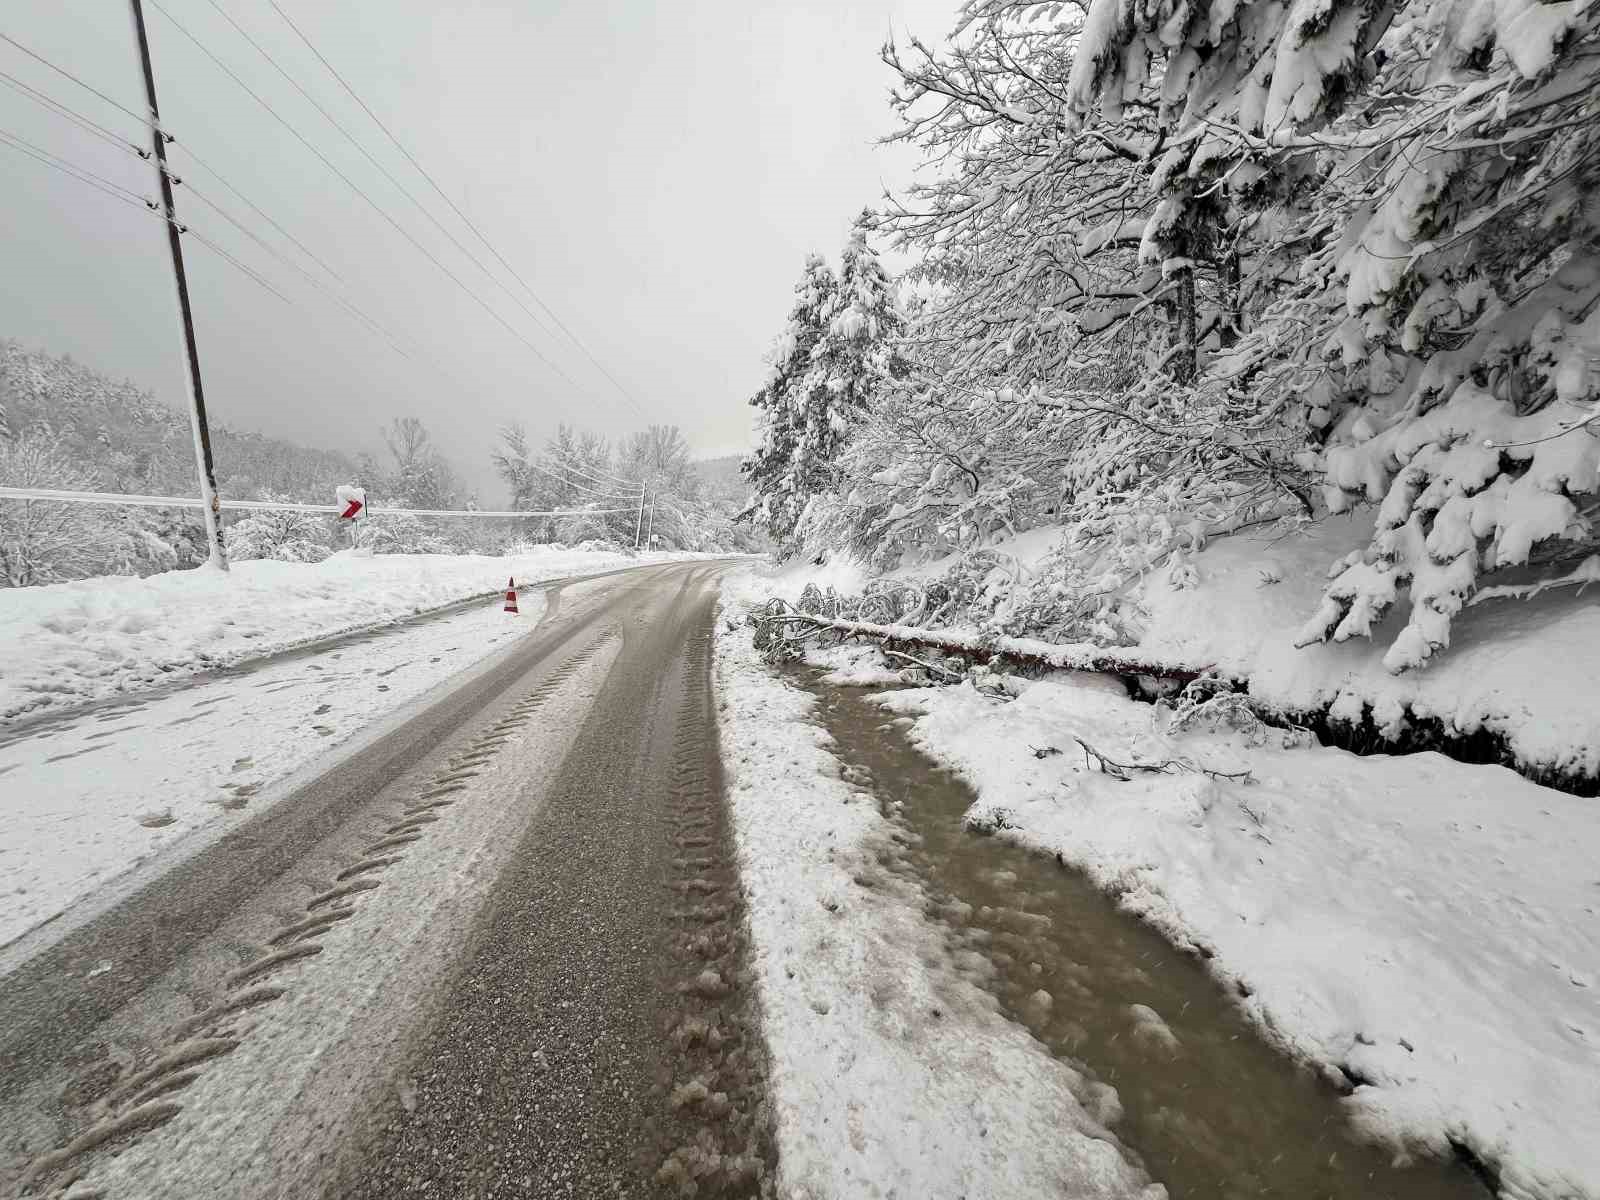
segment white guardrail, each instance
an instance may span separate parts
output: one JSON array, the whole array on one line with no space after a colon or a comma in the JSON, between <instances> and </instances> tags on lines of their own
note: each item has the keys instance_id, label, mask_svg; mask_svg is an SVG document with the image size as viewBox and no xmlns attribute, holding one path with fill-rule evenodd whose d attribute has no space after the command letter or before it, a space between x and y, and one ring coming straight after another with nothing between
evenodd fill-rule
<instances>
[{"instance_id":1,"label":"white guardrail","mask_svg":"<svg viewBox=\"0 0 1600 1200\"><path fill-rule=\"evenodd\" d=\"M204 502L196 497L176 497L0 486L0 500L38 501L166 508L204 508ZM361 515L390 513L428 517L498 517L505 518L582 516L635 512L635 506L620 508L549 510L424 510L367 506ZM227 510L262 511L292 511L339 514L344 511L344 505L324 505L289 502L221 500L220 507Z\"/></svg>"}]
</instances>

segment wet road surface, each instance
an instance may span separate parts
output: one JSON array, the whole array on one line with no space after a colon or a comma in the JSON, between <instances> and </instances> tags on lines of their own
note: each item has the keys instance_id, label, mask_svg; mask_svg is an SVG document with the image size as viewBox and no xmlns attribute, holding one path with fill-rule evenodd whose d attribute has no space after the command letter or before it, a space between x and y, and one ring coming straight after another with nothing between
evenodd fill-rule
<instances>
[{"instance_id":1,"label":"wet road surface","mask_svg":"<svg viewBox=\"0 0 1600 1200\"><path fill-rule=\"evenodd\" d=\"M562 604L559 589L540 629L389 733L27 961L0 982L0 1188L126 1196L190 1194L203 1173L207 1195L673 1195L692 1183L701 1195L754 1195L771 1170L759 1046L744 978L741 897L723 815L708 657L717 567L679 565L631 571L585 603ZM382 886L404 877L423 936L383 938L404 924L408 902ZM339 992L332 975L359 969L381 982ZM427 874L428 856L460 851L461 870ZM356 1018L379 1013L383 1036L361 1031Z\"/></svg>"}]
</instances>

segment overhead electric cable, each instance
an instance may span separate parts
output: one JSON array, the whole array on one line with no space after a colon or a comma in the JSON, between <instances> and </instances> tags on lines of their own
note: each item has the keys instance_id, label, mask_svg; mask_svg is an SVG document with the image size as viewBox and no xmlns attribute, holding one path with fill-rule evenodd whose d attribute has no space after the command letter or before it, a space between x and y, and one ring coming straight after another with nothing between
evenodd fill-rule
<instances>
[{"instance_id":1,"label":"overhead electric cable","mask_svg":"<svg viewBox=\"0 0 1600 1200\"><path fill-rule=\"evenodd\" d=\"M0 32L0 39L8 43L53 71L61 75L126 114L141 122L148 122L148 116L129 108L105 93L92 86L65 69L55 64L3 32Z\"/></svg>"},{"instance_id":2,"label":"overhead electric cable","mask_svg":"<svg viewBox=\"0 0 1600 1200\"><path fill-rule=\"evenodd\" d=\"M95 136L121 149L142 159L147 159L149 152L123 137L53 99L41 91L4 72L0 72L0 83L69 121Z\"/></svg>"},{"instance_id":3,"label":"overhead electric cable","mask_svg":"<svg viewBox=\"0 0 1600 1200\"><path fill-rule=\"evenodd\" d=\"M113 196L118 199L144 209L151 209L146 197L124 186L58 156L8 131L0 129L0 138L8 145L41 162Z\"/></svg>"},{"instance_id":4,"label":"overhead electric cable","mask_svg":"<svg viewBox=\"0 0 1600 1200\"><path fill-rule=\"evenodd\" d=\"M163 130L168 142L177 145L192 163L211 176L236 198L332 277L344 283L342 276L203 159L186 144L178 144L170 134ZM65 104L1 71L0 80L62 116L145 160L150 156L148 151ZM76 82L76 78L42 57L29 51L34 58ZM147 119L129 112L143 126L147 126Z\"/></svg>"},{"instance_id":5,"label":"overhead electric cable","mask_svg":"<svg viewBox=\"0 0 1600 1200\"><path fill-rule=\"evenodd\" d=\"M24 501L166 508L204 508L205 502L198 498L0 486L0 501ZM634 508L533 510L493 510L459 509L428 510L381 507L369 507L367 511L373 514L399 514L433 517L463 517L508 518L578 516L631 513ZM326 505L281 501L222 500L219 507L227 510L248 511L288 511L322 513L343 513L344 504Z\"/></svg>"},{"instance_id":6,"label":"overhead electric cable","mask_svg":"<svg viewBox=\"0 0 1600 1200\"><path fill-rule=\"evenodd\" d=\"M643 408L627 389L616 379L561 319L552 308L500 252L472 220L455 202L337 70L275 0L267 0L270 5L351 97L365 112L456 215L544 311L557 326L641 416L647 416Z\"/></svg>"},{"instance_id":7,"label":"overhead electric cable","mask_svg":"<svg viewBox=\"0 0 1600 1200\"><path fill-rule=\"evenodd\" d=\"M461 253L533 321L542 332L554 340L556 335L545 322L466 246L399 180L313 95L287 70L216 0L208 0L212 8L239 33L243 39L353 146Z\"/></svg>"},{"instance_id":8,"label":"overhead electric cable","mask_svg":"<svg viewBox=\"0 0 1600 1200\"><path fill-rule=\"evenodd\" d=\"M320 280L284 254L220 205L189 184L188 192L256 243L272 257L301 276L313 287L322 292L384 340L403 358L415 361L394 336L352 302L328 288ZM146 161L148 153L38 91L0 71L0 82L11 86L57 114L80 125L127 153ZM37 155L55 157L47 151L7 134L23 145L12 148L29 148ZM60 169L86 176L92 173L60 159ZM258 274L241 264L235 264L276 294L282 294L265 282ZM338 275L302 246L303 251L337 279ZM181 182L169 168L168 175L175 184ZM97 182L97 178L83 178L83 182ZM227 186L219 176L217 180Z\"/></svg>"},{"instance_id":9,"label":"overhead electric cable","mask_svg":"<svg viewBox=\"0 0 1600 1200\"><path fill-rule=\"evenodd\" d=\"M0 145L6 145L110 196L159 218L161 214L145 197L0 128ZM312 276L282 256L229 213L190 187L191 194L256 241L281 261L302 274L307 280L372 328L378 335L391 343L392 348L404 358L415 361L386 330L352 303L333 293ZM292 300L262 274L187 224L180 224L178 228L278 298L292 304Z\"/></svg>"},{"instance_id":10,"label":"overhead electric cable","mask_svg":"<svg viewBox=\"0 0 1600 1200\"><path fill-rule=\"evenodd\" d=\"M202 43L157 0L148 1L159 12L204 55L250 96L343 182L478 305L527 348L554 373L575 388L579 387L565 372L508 322L377 203L239 76Z\"/></svg>"},{"instance_id":11,"label":"overhead electric cable","mask_svg":"<svg viewBox=\"0 0 1600 1200\"><path fill-rule=\"evenodd\" d=\"M179 144L179 149L194 165L198 166L287 240L297 247L309 259L342 284L346 282L341 275L297 238L258 206L185 144Z\"/></svg>"},{"instance_id":12,"label":"overhead electric cable","mask_svg":"<svg viewBox=\"0 0 1600 1200\"><path fill-rule=\"evenodd\" d=\"M594 473L574 466L562 459L557 459L547 454L565 470L592 480L599 483L617 483L626 485L631 488L643 488L642 480L633 480L614 475L598 467L591 468Z\"/></svg>"},{"instance_id":13,"label":"overhead electric cable","mask_svg":"<svg viewBox=\"0 0 1600 1200\"><path fill-rule=\"evenodd\" d=\"M389 344L401 357L411 360L412 356L407 352L396 337L351 301L335 292L314 275L273 246L229 212L190 184L187 193L211 209L258 245L273 258L302 277L311 286L321 292L356 318Z\"/></svg>"},{"instance_id":14,"label":"overhead electric cable","mask_svg":"<svg viewBox=\"0 0 1600 1200\"><path fill-rule=\"evenodd\" d=\"M576 489L597 499L637 499L638 491L625 493L620 491L604 492L576 481L553 470L536 459L528 459L526 464L569 487Z\"/></svg>"},{"instance_id":15,"label":"overhead electric cable","mask_svg":"<svg viewBox=\"0 0 1600 1200\"><path fill-rule=\"evenodd\" d=\"M294 305L292 300L262 275L195 229L186 227L185 231L191 239L204 246L253 280L260 286L287 304Z\"/></svg>"}]
</instances>

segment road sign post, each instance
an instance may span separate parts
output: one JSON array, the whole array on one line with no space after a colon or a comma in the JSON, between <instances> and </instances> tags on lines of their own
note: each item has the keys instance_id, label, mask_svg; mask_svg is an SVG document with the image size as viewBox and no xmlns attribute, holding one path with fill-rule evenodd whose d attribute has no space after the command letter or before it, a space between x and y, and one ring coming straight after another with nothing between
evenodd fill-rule
<instances>
[{"instance_id":1,"label":"road sign post","mask_svg":"<svg viewBox=\"0 0 1600 1200\"><path fill-rule=\"evenodd\" d=\"M348 523L352 548L359 546L359 522L365 511L365 493L363 488L350 484L346 484L336 487L336 502L341 508L338 520Z\"/></svg>"}]
</instances>

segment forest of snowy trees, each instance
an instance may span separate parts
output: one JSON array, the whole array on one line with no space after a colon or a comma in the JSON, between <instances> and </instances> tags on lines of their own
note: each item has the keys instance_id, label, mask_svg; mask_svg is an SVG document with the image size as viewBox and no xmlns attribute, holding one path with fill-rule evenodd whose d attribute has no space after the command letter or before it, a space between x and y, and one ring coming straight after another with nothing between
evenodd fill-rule
<instances>
[{"instance_id":1,"label":"forest of snowy trees","mask_svg":"<svg viewBox=\"0 0 1600 1200\"><path fill-rule=\"evenodd\" d=\"M1419 667L1449 644L1452 619L1481 588L1527 589L1596 578L1600 529L1600 6L1589 0L1379 0L1209 0L1157 5L972 0L947 42L886 47L901 141L925 155L927 181L858 221L838 270L808 259L757 406L762 443L744 467L758 495L748 514L789 552L817 556L844 545L879 569L952 556L945 613L1063 638L1116 639L1129 583L1225 534L1280 522L1287 530L1361 507L1376 514L1370 541L1330 566L1325 595L1298 635L1302 643L1365 637L1392 607L1408 611L1384 659L1393 672ZM1060 546L1033 572L1009 571L990 548L1013 533L1059 525ZM890 281L868 238L909 257L903 277Z\"/></svg>"},{"instance_id":2,"label":"forest of snowy trees","mask_svg":"<svg viewBox=\"0 0 1600 1200\"><path fill-rule=\"evenodd\" d=\"M360 545L376 553L498 553L524 543L604 541L628 548L634 544L638 500L629 500L630 513L561 519L423 518L383 510L501 508L503 499L485 505L464 486L420 420L396 416L374 434L384 452L350 456L211 425L219 489L225 499L331 504L338 485L354 482L365 487L373 512L357 526ZM192 496L195 488L193 446L187 416L131 383L119 382L69 359L0 341L0 486L171 496ZM515 509L606 508L595 496L624 487L618 479L643 480L656 500L651 538L658 549L756 549L762 537L731 522L743 504L744 488L713 467L694 462L677 427L653 426L617 443L563 425L539 451L532 450L522 428L506 429L493 461ZM206 559L205 532L196 510L0 500L0 587L21 587L107 574L141 575L198 565ZM331 516L294 511L227 513L226 541L231 558L318 562L351 542Z\"/></svg>"},{"instance_id":3,"label":"forest of snowy trees","mask_svg":"<svg viewBox=\"0 0 1600 1200\"><path fill-rule=\"evenodd\" d=\"M763 535L733 521L743 505L746 488L719 468L719 460L697 463L677 426L653 425L611 443L601 435L561 423L540 450L533 449L525 428L516 424L503 429L493 462L517 509L532 511L577 511L577 515L529 519L524 534L536 540L576 545L592 540L624 547L633 545L638 533L637 484L643 483L647 497L645 538L656 548L702 551L762 549Z\"/></svg>"}]
</instances>

